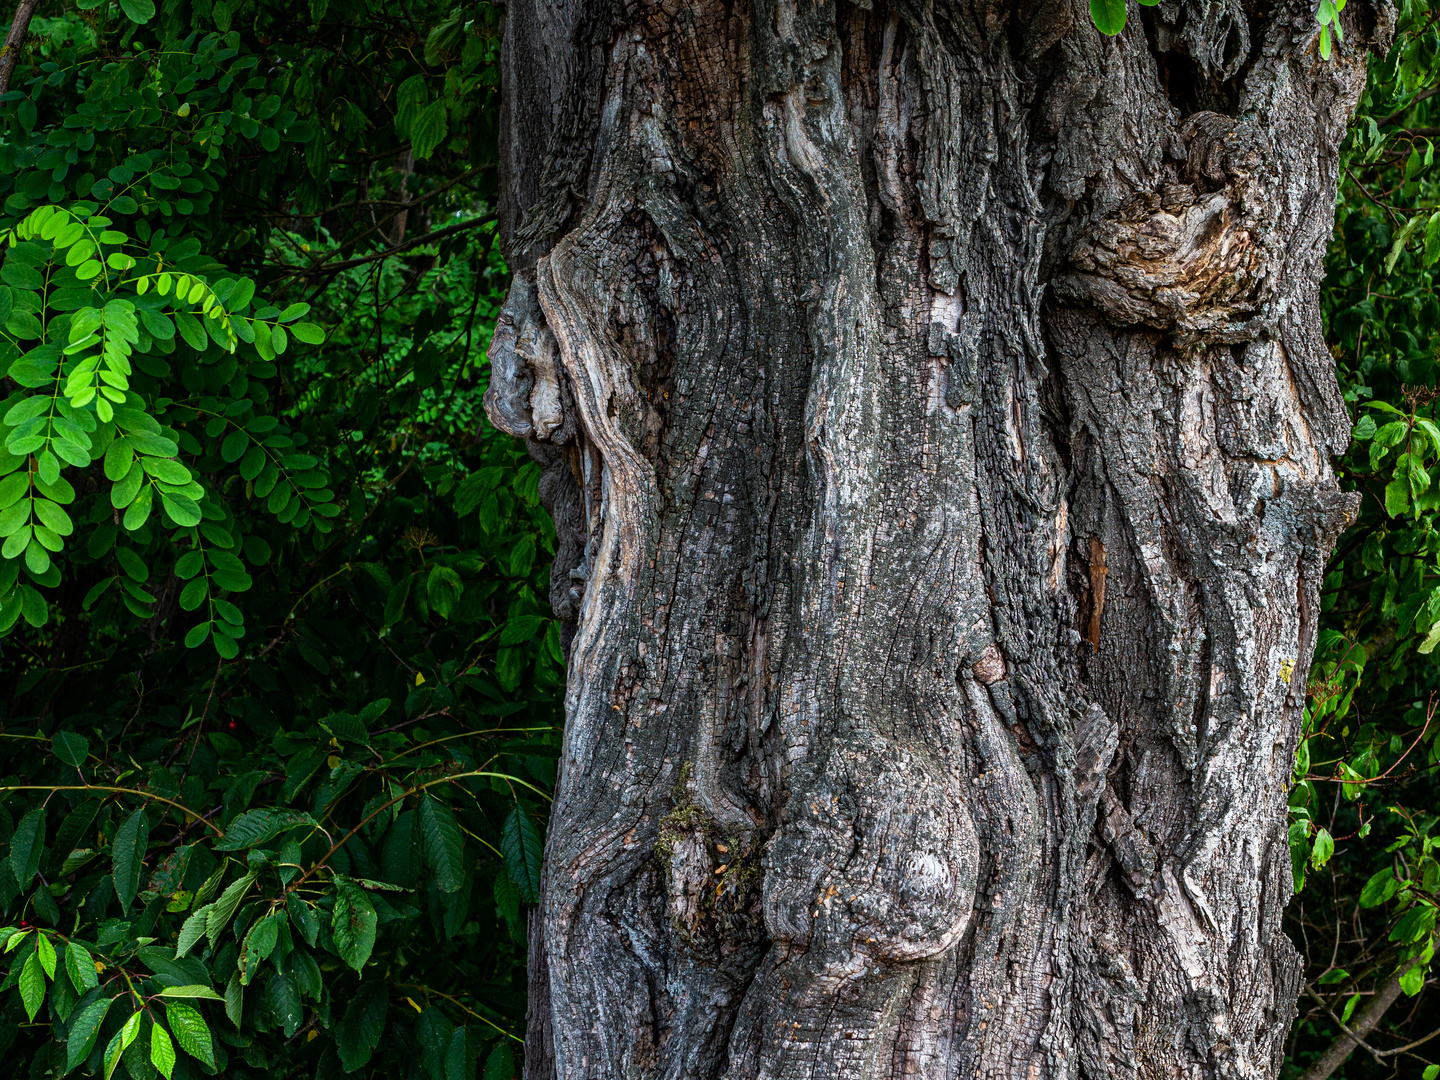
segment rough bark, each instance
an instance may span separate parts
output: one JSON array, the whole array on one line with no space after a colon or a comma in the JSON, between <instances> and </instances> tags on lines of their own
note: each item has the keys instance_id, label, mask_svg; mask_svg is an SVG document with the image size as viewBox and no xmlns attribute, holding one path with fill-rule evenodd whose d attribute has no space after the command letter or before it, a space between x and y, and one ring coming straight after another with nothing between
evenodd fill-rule
<instances>
[{"instance_id":1,"label":"rough bark","mask_svg":"<svg viewBox=\"0 0 1440 1080\"><path fill-rule=\"evenodd\" d=\"M1197 0L1138 9L1115 40L1094 32L1084 0L876 0L858 5L832 0L511 0L506 31L502 230L516 278L492 350L491 419L532 442L562 542L551 601L573 618L565 741L532 940L532 1005L526 1075L537 1078L1274 1077L1300 985L1298 959L1279 922L1292 888L1284 808L1327 553L1350 512L1328 465L1350 432L1318 321L1317 284L1333 214L1337 148L1364 77L1363 47L1387 33L1387 8L1347 5L1346 52L1322 62L1310 4Z\"/></svg>"}]
</instances>

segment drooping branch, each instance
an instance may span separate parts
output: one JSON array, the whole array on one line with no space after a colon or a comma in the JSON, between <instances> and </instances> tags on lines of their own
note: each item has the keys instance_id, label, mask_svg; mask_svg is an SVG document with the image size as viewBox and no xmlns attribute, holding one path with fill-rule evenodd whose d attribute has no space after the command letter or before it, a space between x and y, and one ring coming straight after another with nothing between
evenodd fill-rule
<instances>
[{"instance_id":1,"label":"drooping branch","mask_svg":"<svg viewBox=\"0 0 1440 1080\"><path fill-rule=\"evenodd\" d=\"M1366 1004L1354 1016L1348 1026L1339 1020L1313 989L1307 985L1306 990L1342 1029L1342 1034L1310 1068L1301 1076L1300 1080L1326 1080L1342 1065L1357 1046L1364 1048L1379 1060L1391 1054L1371 1048L1365 1041L1366 1036L1374 1030L1388 1010L1401 995L1401 976L1418 961L1418 957L1389 977Z\"/></svg>"}]
</instances>

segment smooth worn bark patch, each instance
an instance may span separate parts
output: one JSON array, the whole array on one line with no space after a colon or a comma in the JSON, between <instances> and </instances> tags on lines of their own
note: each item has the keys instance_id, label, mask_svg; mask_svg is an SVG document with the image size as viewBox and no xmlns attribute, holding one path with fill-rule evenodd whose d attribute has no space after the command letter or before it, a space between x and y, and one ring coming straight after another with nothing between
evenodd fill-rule
<instances>
[{"instance_id":1,"label":"smooth worn bark patch","mask_svg":"<svg viewBox=\"0 0 1440 1080\"><path fill-rule=\"evenodd\" d=\"M1326 555L1353 510L1328 465L1350 431L1318 322L1317 288L1333 211L1337 148L1364 77L1363 54L1321 61L1309 4L1163 0L1103 39L1080 0L672 3L511 0L506 31L503 234L517 275L494 338L487 409L495 425L530 440L560 540L550 599L572 631L565 740L531 952L530 1078L1274 1077L1294 1009L1300 966L1279 922L1292 888L1285 805ZM1350 49L1385 38L1388 8L1352 2L1343 14Z\"/></svg>"}]
</instances>

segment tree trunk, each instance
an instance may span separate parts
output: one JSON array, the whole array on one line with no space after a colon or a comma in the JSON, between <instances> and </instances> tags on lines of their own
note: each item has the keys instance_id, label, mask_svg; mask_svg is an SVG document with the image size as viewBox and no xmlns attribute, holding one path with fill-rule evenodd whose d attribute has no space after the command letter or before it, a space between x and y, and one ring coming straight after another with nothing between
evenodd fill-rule
<instances>
[{"instance_id":1,"label":"tree trunk","mask_svg":"<svg viewBox=\"0 0 1440 1080\"><path fill-rule=\"evenodd\" d=\"M1299 960L1279 923L1293 886L1285 807L1327 553L1354 509L1330 470L1350 431L1321 331L1316 291L1333 216L1338 146L1364 79L1365 49L1388 34L1389 7L1353 1L1344 11L1345 46L1325 62L1308 0L1161 0L1111 40L1095 32L1084 1L510 0L505 34L501 228L516 277L494 340L487 408L496 425L530 440L560 540L551 603L573 621L565 739L532 938L528 1078L1275 1077L1299 987Z\"/></svg>"}]
</instances>

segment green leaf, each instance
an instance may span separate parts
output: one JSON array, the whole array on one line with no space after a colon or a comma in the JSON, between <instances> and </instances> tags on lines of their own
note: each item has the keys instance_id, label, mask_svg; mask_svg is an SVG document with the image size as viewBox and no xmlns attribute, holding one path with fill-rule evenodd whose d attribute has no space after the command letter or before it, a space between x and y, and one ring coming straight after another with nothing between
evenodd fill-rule
<instances>
[{"instance_id":1,"label":"green leaf","mask_svg":"<svg viewBox=\"0 0 1440 1080\"><path fill-rule=\"evenodd\" d=\"M1426 903L1417 903L1398 921L1388 936L1388 940L1406 944L1416 942L1425 938L1433 931L1436 920L1436 908Z\"/></svg>"},{"instance_id":2,"label":"green leaf","mask_svg":"<svg viewBox=\"0 0 1440 1080\"><path fill-rule=\"evenodd\" d=\"M243 1017L243 997L244 989L238 969L232 975L226 986L225 995L225 1001L226 1015L238 1030L241 1026Z\"/></svg>"},{"instance_id":3,"label":"green leaf","mask_svg":"<svg viewBox=\"0 0 1440 1080\"><path fill-rule=\"evenodd\" d=\"M179 526L188 528L199 524L202 518L201 512L197 503L187 496L176 493L168 493L162 492L161 497L162 506L171 519Z\"/></svg>"},{"instance_id":4,"label":"green leaf","mask_svg":"<svg viewBox=\"0 0 1440 1080\"><path fill-rule=\"evenodd\" d=\"M336 1029L336 1048L345 1072L354 1072L367 1064L375 1048L379 1046L384 1031L388 1004L387 986L382 979L372 978L363 982L346 1007L343 1019Z\"/></svg>"},{"instance_id":5,"label":"green leaf","mask_svg":"<svg viewBox=\"0 0 1440 1080\"><path fill-rule=\"evenodd\" d=\"M542 617L531 615L519 615L510 617L502 632L499 641L499 645L506 646L519 644L529 641L546 621Z\"/></svg>"},{"instance_id":6,"label":"green leaf","mask_svg":"<svg viewBox=\"0 0 1440 1080\"><path fill-rule=\"evenodd\" d=\"M37 931L37 947L36 954L39 958L42 967L46 974L52 981L55 977L57 962L57 955L53 945L44 932Z\"/></svg>"},{"instance_id":7,"label":"green leaf","mask_svg":"<svg viewBox=\"0 0 1440 1080\"><path fill-rule=\"evenodd\" d=\"M286 908L292 922L300 931L306 942L313 947L318 939L319 923L312 906L291 891L286 897Z\"/></svg>"},{"instance_id":8,"label":"green leaf","mask_svg":"<svg viewBox=\"0 0 1440 1080\"><path fill-rule=\"evenodd\" d=\"M507 870L518 888L521 901L525 903L538 903L543 852L542 839L522 807L517 804L506 819L502 834L501 847Z\"/></svg>"},{"instance_id":9,"label":"green leaf","mask_svg":"<svg viewBox=\"0 0 1440 1080\"><path fill-rule=\"evenodd\" d=\"M20 997L29 1019L33 1022L43 1002L45 991L45 978L37 950L31 953L22 968L18 982Z\"/></svg>"},{"instance_id":10,"label":"green leaf","mask_svg":"<svg viewBox=\"0 0 1440 1080\"><path fill-rule=\"evenodd\" d=\"M152 1024L151 1031L151 1039L150 1056L152 1064L167 1080L171 1080L176 1060L176 1052L168 1034L160 1024Z\"/></svg>"},{"instance_id":11,"label":"green leaf","mask_svg":"<svg viewBox=\"0 0 1440 1080\"><path fill-rule=\"evenodd\" d=\"M417 811L426 859L433 871L438 888L445 892L456 892L461 888L463 869L463 836L450 808L427 794L421 797Z\"/></svg>"},{"instance_id":12,"label":"green leaf","mask_svg":"<svg viewBox=\"0 0 1440 1080\"><path fill-rule=\"evenodd\" d=\"M41 806L31 810L22 818L11 839L11 848L9 858L10 866L20 890L25 890L38 871L44 846L45 832L45 808Z\"/></svg>"},{"instance_id":13,"label":"green leaf","mask_svg":"<svg viewBox=\"0 0 1440 1080\"><path fill-rule=\"evenodd\" d=\"M1417 647L1417 652L1421 654L1430 654L1440 642L1440 621L1437 621L1430 629L1425 637Z\"/></svg>"},{"instance_id":14,"label":"green leaf","mask_svg":"<svg viewBox=\"0 0 1440 1080\"><path fill-rule=\"evenodd\" d=\"M79 942L73 939L66 945L65 964L67 974L77 993L82 994L89 990L98 988L98 976L93 958L86 948Z\"/></svg>"},{"instance_id":15,"label":"green leaf","mask_svg":"<svg viewBox=\"0 0 1440 1080\"><path fill-rule=\"evenodd\" d=\"M262 809L250 811L237 816L229 825L223 838L214 845L216 851L236 851L255 847L274 839L290 829L304 825L316 827L316 823L310 814L298 811Z\"/></svg>"},{"instance_id":16,"label":"green leaf","mask_svg":"<svg viewBox=\"0 0 1440 1080\"><path fill-rule=\"evenodd\" d=\"M112 848L112 873L114 885L122 910L128 910L133 902L140 886L150 830L145 808L141 807L132 813L121 825L116 833Z\"/></svg>"},{"instance_id":17,"label":"green leaf","mask_svg":"<svg viewBox=\"0 0 1440 1080\"><path fill-rule=\"evenodd\" d=\"M485 1067L483 1080L513 1080L515 1073L513 1054L507 1042L502 1038L488 1056Z\"/></svg>"},{"instance_id":18,"label":"green leaf","mask_svg":"<svg viewBox=\"0 0 1440 1080\"><path fill-rule=\"evenodd\" d=\"M215 1062L211 1032L200 1013L193 1007L177 1001L166 1001L165 1005L167 1022L180 1048L213 1070Z\"/></svg>"},{"instance_id":19,"label":"green leaf","mask_svg":"<svg viewBox=\"0 0 1440 1080\"><path fill-rule=\"evenodd\" d=\"M213 904L207 915L207 935L213 948L219 936L228 926L245 894L256 878L253 871L246 874L229 886Z\"/></svg>"},{"instance_id":20,"label":"green leaf","mask_svg":"<svg viewBox=\"0 0 1440 1080\"><path fill-rule=\"evenodd\" d=\"M1385 504L1387 513L1393 518L1398 518L1408 513L1410 508L1410 492L1408 480L1404 476L1393 480L1385 486Z\"/></svg>"},{"instance_id":21,"label":"green leaf","mask_svg":"<svg viewBox=\"0 0 1440 1080\"><path fill-rule=\"evenodd\" d=\"M225 999L210 987L202 984L191 984L181 986L167 987L159 992L162 997L172 999L200 999L220 1001Z\"/></svg>"},{"instance_id":22,"label":"green leaf","mask_svg":"<svg viewBox=\"0 0 1440 1080\"><path fill-rule=\"evenodd\" d=\"M143 1013L137 1012L132 1014L119 1031L115 1034L106 1050L104 1057L105 1069L105 1080L110 1080L124 1052L135 1040L138 1035Z\"/></svg>"},{"instance_id":23,"label":"green leaf","mask_svg":"<svg viewBox=\"0 0 1440 1080\"><path fill-rule=\"evenodd\" d=\"M266 1001L272 1014L281 1024L287 1037L293 1036L301 1023L303 1012L299 993L292 981L282 973L276 972L269 980L266 987Z\"/></svg>"},{"instance_id":24,"label":"green leaf","mask_svg":"<svg viewBox=\"0 0 1440 1080\"><path fill-rule=\"evenodd\" d=\"M177 959L185 956L195 944L206 933L208 917L213 905L207 904L196 909L185 921L178 936L176 952Z\"/></svg>"},{"instance_id":25,"label":"green leaf","mask_svg":"<svg viewBox=\"0 0 1440 1080\"><path fill-rule=\"evenodd\" d=\"M1424 252L1425 266L1430 267L1440 260L1440 211L1431 214L1426 225L1426 230Z\"/></svg>"},{"instance_id":26,"label":"green leaf","mask_svg":"<svg viewBox=\"0 0 1440 1080\"><path fill-rule=\"evenodd\" d=\"M83 765L88 755L88 742L84 737L69 731L59 731L52 738L52 750L61 761L70 766L79 767Z\"/></svg>"},{"instance_id":27,"label":"green leaf","mask_svg":"<svg viewBox=\"0 0 1440 1080\"><path fill-rule=\"evenodd\" d=\"M1410 238L1426 219L1426 214L1414 214L1396 236L1384 263L1384 274L1387 276L1392 273L1394 266L1407 244ZM1322 28L1322 53L1328 59L1325 49L1326 32Z\"/></svg>"},{"instance_id":28,"label":"green leaf","mask_svg":"<svg viewBox=\"0 0 1440 1080\"><path fill-rule=\"evenodd\" d=\"M377 923L377 915L369 898L362 889L344 877L335 875L336 891L332 920L332 932L337 951L342 960L358 972L369 959L375 943Z\"/></svg>"},{"instance_id":29,"label":"green leaf","mask_svg":"<svg viewBox=\"0 0 1440 1080\"><path fill-rule=\"evenodd\" d=\"M239 967L242 985L248 985L260 963L269 958L279 941L280 915L270 914L256 921L245 936L240 952Z\"/></svg>"},{"instance_id":30,"label":"green leaf","mask_svg":"<svg viewBox=\"0 0 1440 1080\"><path fill-rule=\"evenodd\" d=\"M1318 870L1328 863L1334 851L1334 842L1329 831L1322 827L1318 829L1312 844L1310 859L1311 864L1314 869Z\"/></svg>"},{"instance_id":31,"label":"green leaf","mask_svg":"<svg viewBox=\"0 0 1440 1080\"><path fill-rule=\"evenodd\" d=\"M1118 35L1123 29L1126 23L1126 7L1125 0L1090 0L1090 10L1093 23L1100 32L1108 36Z\"/></svg>"},{"instance_id":32,"label":"green leaf","mask_svg":"<svg viewBox=\"0 0 1440 1080\"><path fill-rule=\"evenodd\" d=\"M1425 981L1426 965L1422 963L1417 963L1402 974L1399 979L1401 990L1408 996L1413 997L1418 994L1423 987Z\"/></svg>"},{"instance_id":33,"label":"green leaf","mask_svg":"<svg viewBox=\"0 0 1440 1080\"><path fill-rule=\"evenodd\" d=\"M90 1054L98 1037L101 1025L114 999L108 998L91 1003L83 1009L71 1020L67 1042L67 1072L71 1071Z\"/></svg>"},{"instance_id":34,"label":"green leaf","mask_svg":"<svg viewBox=\"0 0 1440 1080\"><path fill-rule=\"evenodd\" d=\"M447 132L446 113L444 101L435 101L423 108L411 123L410 128L411 146L415 159L421 160L427 159L445 138Z\"/></svg>"}]
</instances>

